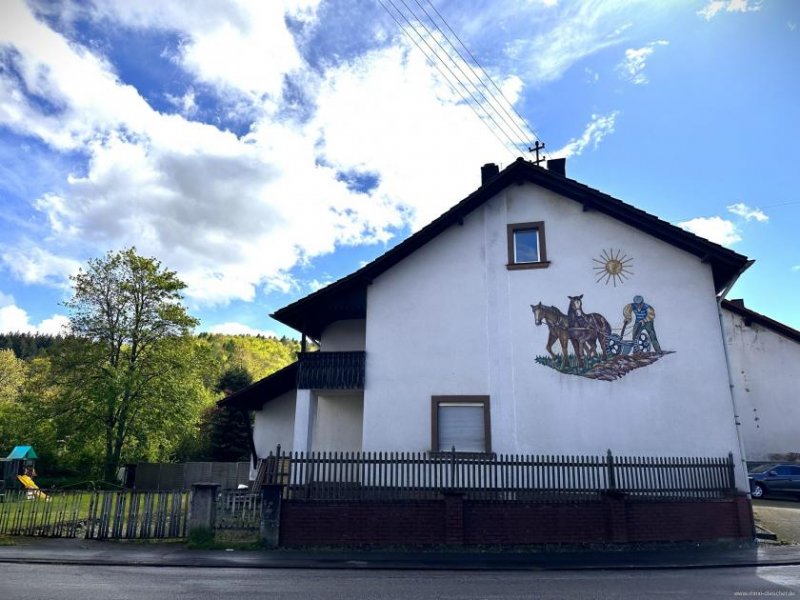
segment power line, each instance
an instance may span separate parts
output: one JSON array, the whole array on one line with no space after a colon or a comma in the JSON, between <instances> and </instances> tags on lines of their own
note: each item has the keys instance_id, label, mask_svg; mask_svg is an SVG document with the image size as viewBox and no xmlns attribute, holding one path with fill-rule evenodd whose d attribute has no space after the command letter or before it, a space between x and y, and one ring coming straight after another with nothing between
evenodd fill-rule
<instances>
[{"instance_id":1,"label":"power line","mask_svg":"<svg viewBox=\"0 0 800 600\"><path fill-rule=\"evenodd\" d=\"M480 77L432 18L423 5L418 0L414 0L433 26L461 60L457 60L452 56L451 51L444 47L439 40L440 36L434 35L419 16L408 5L405 0L400 0L403 4L422 26L428 35L440 48L477 93L482 97L485 102L503 122L505 126L509 126L513 134L515 127L517 132L522 134L523 143L527 145L531 139L527 132L523 131L513 119L507 119L508 113L504 115L500 113L479 86L475 85L472 79L461 65L465 64L477 78L479 83L483 83ZM482 86L487 90L492 98L497 101L486 85ZM475 99L474 93L469 94ZM488 111L484 105L484 110Z\"/></svg>"},{"instance_id":2,"label":"power line","mask_svg":"<svg viewBox=\"0 0 800 600\"><path fill-rule=\"evenodd\" d=\"M454 92L458 94L462 100L490 130L502 145L506 146L507 142L502 139L495 130L485 120L475 107L450 79L438 63L443 63L448 70L450 68L437 57L433 59L422 47L418 41L410 34L408 28L404 27L395 15L382 0L377 0L381 5L392 18L400 29L415 45L439 72ZM415 29L406 15L394 4L392 0L387 0L398 14L408 23L410 29L430 48L422 35ZM516 148L517 144L502 128L500 128L503 133L511 144ZM450 71L451 73L459 83L464 84Z\"/></svg>"},{"instance_id":3,"label":"power line","mask_svg":"<svg viewBox=\"0 0 800 600\"><path fill-rule=\"evenodd\" d=\"M391 5L398 11L414 32L432 53L436 61L435 65L442 75L446 76L439 66L440 63L447 71L472 99L477 107L481 109L497 128L506 138L513 147L518 150L519 142L510 136L506 128L500 125L489 110L476 98L474 93L469 88L453 70L448 63L443 60L429 42L427 38L420 33L405 13L400 10L394 2L394 0L388 0ZM413 11L408 6L404 0L400 0L413 17L422 27L428 35L428 37L433 37L430 31ZM458 92L466 104L470 106L479 118L483 121L484 119L464 95ZM423 52L430 61L431 55L427 54L419 45L417 45Z\"/></svg>"},{"instance_id":4,"label":"power line","mask_svg":"<svg viewBox=\"0 0 800 600\"><path fill-rule=\"evenodd\" d=\"M534 129L529 125L525 119L516 109L509 100L505 96L500 88L483 67L478 60L449 24L442 14L436 8L432 3L431 0L427 0L427 2L448 30L459 43L476 65L486 77L511 109L525 126L533 135L537 139L541 141L543 140Z\"/></svg>"},{"instance_id":5,"label":"power line","mask_svg":"<svg viewBox=\"0 0 800 600\"><path fill-rule=\"evenodd\" d=\"M427 0L428 4L470 57L480 70L480 74L464 56L431 16L419 0L414 0L420 7L436 28L453 48L459 57L469 68L481 84L498 104L500 108L527 140L535 139L542 140L514 107L488 73L482 66L445 19L432 3L431 0ZM507 106L511 109L518 119L514 118L508 110L487 85L484 78L490 82ZM519 126L520 122L524 125L527 131Z\"/></svg>"},{"instance_id":6,"label":"power line","mask_svg":"<svg viewBox=\"0 0 800 600\"><path fill-rule=\"evenodd\" d=\"M388 13L403 32L425 56L431 65L435 67L449 85L473 111L492 131L493 135L505 145L504 141L500 139L495 128L507 139L514 151L518 153L522 146L532 153L531 140L536 139L537 150L544 147L544 143L540 145L538 136L505 96L497 84L485 70L432 3L428 0L429 5L479 68L473 66L426 8L417 0L415 2L435 31L431 31L426 22L405 0L400 0L408 13L404 12L393 0L386 0L408 25L404 26L383 0L378 0L382 7ZM430 44L429 39L433 40L448 60L443 59L438 51ZM461 92L462 88L468 93L475 105ZM497 93L492 91L486 81L487 79ZM462 74L455 73L450 63ZM463 69L465 65L472 76ZM477 111L478 107L484 114ZM422 43L417 42L417 36ZM479 99L476 94L484 100Z\"/></svg>"}]
</instances>

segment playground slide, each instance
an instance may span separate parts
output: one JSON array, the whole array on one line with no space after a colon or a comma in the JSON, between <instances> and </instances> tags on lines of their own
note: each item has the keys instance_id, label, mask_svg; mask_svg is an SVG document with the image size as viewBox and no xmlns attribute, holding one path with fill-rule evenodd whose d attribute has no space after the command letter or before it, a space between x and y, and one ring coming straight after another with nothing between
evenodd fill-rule
<instances>
[{"instance_id":1,"label":"playground slide","mask_svg":"<svg viewBox=\"0 0 800 600\"><path fill-rule=\"evenodd\" d=\"M18 475L17 478L22 484L26 489L31 490L34 496L41 499L45 499L48 497L38 487L31 477L27 475Z\"/></svg>"}]
</instances>

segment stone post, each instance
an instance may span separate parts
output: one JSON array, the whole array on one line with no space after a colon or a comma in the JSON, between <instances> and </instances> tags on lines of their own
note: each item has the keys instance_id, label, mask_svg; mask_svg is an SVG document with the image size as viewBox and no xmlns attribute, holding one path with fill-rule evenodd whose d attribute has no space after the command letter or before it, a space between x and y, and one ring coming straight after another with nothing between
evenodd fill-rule
<instances>
[{"instance_id":1,"label":"stone post","mask_svg":"<svg viewBox=\"0 0 800 600\"><path fill-rule=\"evenodd\" d=\"M260 532L261 538L265 546L269 548L275 548L279 546L280 538L280 523L282 496L283 486L278 484L264 484L261 489L261 513Z\"/></svg>"},{"instance_id":2,"label":"stone post","mask_svg":"<svg viewBox=\"0 0 800 600\"><path fill-rule=\"evenodd\" d=\"M189 522L188 527L189 533L198 530L204 530L213 531L215 527L216 507L216 500L217 494L220 484L214 483L203 482L192 484L192 491Z\"/></svg>"}]
</instances>

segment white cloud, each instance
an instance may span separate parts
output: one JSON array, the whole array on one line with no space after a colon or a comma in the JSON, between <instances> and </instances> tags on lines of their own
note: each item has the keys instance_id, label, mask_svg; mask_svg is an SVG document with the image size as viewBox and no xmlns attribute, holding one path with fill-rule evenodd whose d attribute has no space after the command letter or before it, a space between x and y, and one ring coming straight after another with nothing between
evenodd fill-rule
<instances>
[{"instance_id":1,"label":"white cloud","mask_svg":"<svg viewBox=\"0 0 800 600\"><path fill-rule=\"evenodd\" d=\"M63 315L55 314L36 325L31 323L28 313L15 304L13 297L0 292L0 333L39 333L53 335L63 334L68 330L69 319Z\"/></svg>"},{"instance_id":2,"label":"white cloud","mask_svg":"<svg viewBox=\"0 0 800 600\"><path fill-rule=\"evenodd\" d=\"M800 271L800 265L796 265L792 267L793 272L794 271Z\"/></svg>"},{"instance_id":3,"label":"white cloud","mask_svg":"<svg viewBox=\"0 0 800 600\"><path fill-rule=\"evenodd\" d=\"M743 224L753 221L764 223L768 222L769 218L764 212L757 208L752 208L744 203L740 202L726 206L728 212L740 218L738 223L718 216L708 217L699 217L677 223L682 228L718 244L728 247L742 240L742 228Z\"/></svg>"},{"instance_id":4,"label":"white cloud","mask_svg":"<svg viewBox=\"0 0 800 600\"><path fill-rule=\"evenodd\" d=\"M589 67L585 67L584 72L586 76L586 83L597 83L600 79L600 74Z\"/></svg>"},{"instance_id":5,"label":"white cloud","mask_svg":"<svg viewBox=\"0 0 800 600\"><path fill-rule=\"evenodd\" d=\"M734 12L744 13L757 11L761 9L761 0L756 0L752 3L748 0L710 0L706 6L696 13L707 20L711 20L719 13L723 11L731 13Z\"/></svg>"},{"instance_id":6,"label":"white cloud","mask_svg":"<svg viewBox=\"0 0 800 600\"><path fill-rule=\"evenodd\" d=\"M726 207L729 212L743 218L747 221L755 220L759 222L767 222L769 218L760 208L752 208L743 203L739 203L733 204Z\"/></svg>"},{"instance_id":7,"label":"white cloud","mask_svg":"<svg viewBox=\"0 0 800 600\"><path fill-rule=\"evenodd\" d=\"M106 20L112 24L149 30L179 31L182 40L174 61L201 81L222 89L234 91L258 100L263 94L274 98L281 97L285 73L303 67L303 62L286 23L286 16L304 20L312 19L319 0L271 0L267 2L250 2L231 0L214 1L172 0L166 3L148 2L131 2L127 0L96 0L90 10L93 18Z\"/></svg>"},{"instance_id":8,"label":"white cloud","mask_svg":"<svg viewBox=\"0 0 800 600\"><path fill-rule=\"evenodd\" d=\"M536 85L558 79L573 65L580 60L604 49L622 43L623 33L631 26L629 14L641 0L589 0L581 3L570 2L559 5L557 12L550 9L546 15L536 15L535 21L540 21L543 25L536 35L523 35L506 46L506 54ZM518 4L512 3L507 8L510 14L495 15L494 9L491 16L501 22L506 18L511 21L521 20Z\"/></svg>"},{"instance_id":9,"label":"white cloud","mask_svg":"<svg viewBox=\"0 0 800 600\"><path fill-rule=\"evenodd\" d=\"M593 114L583 133L580 137L571 139L565 146L549 155L553 158L561 157L566 158L579 155L588 147L596 148L603 139L608 135L614 132L616 119L620 113L619 111L613 111L605 115Z\"/></svg>"},{"instance_id":10,"label":"white cloud","mask_svg":"<svg viewBox=\"0 0 800 600\"><path fill-rule=\"evenodd\" d=\"M33 241L27 241L17 248L0 248L0 260L15 277L27 284L43 284L62 288L67 286L69 277L77 273L81 264L75 260L59 256L36 246Z\"/></svg>"},{"instance_id":11,"label":"white cloud","mask_svg":"<svg viewBox=\"0 0 800 600\"><path fill-rule=\"evenodd\" d=\"M334 280L334 279L327 277L320 280L315 278L307 282L307 287L310 292L314 292L331 284Z\"/></svg>"},{"instance_id":12,"label":"white cloud","mask_svg":"<svg viewBox=\"0 0 800 600\"><path fill-rule=\"evenodd\" d=\"M351 63L327 72L317 96L318 109L313 122L319 133L322 153L327 161L338 169L374 171L381 177L370 207L361 202L361 208L377 216L397 211L394 222L404 212L415 229L426 224L479 185L479 165L510 155L449 87L438 79L419 53L403 45L372 51ZM508 84L506 92L519 88Z\"/></svg>"},{"instance_id":13,"label":"white cloud","mask_svg":"<svg viewBox=\"0 0 800 600\"><path fill-rule=\"evenodd\" d=\"M235 322L227 322L220 324L214 325L208 328L208 332L212 333L232 335L248 335L255 336L260 335L264 337L278 337L274 331L257 329L241 323Z\"/></svg>"},{"instance_id":14,"label":"white cloud","mask_svg":"<svg viewBox=\"0 0 800 600\"><path fill-rule=\"evenodd\" d=\"M197 112L196 94L194 89L190 88L186 93L181 96L177 96L169 94L165 95L166 99L177 108L182 115L189 118Z\"/></svg>"},{"instance_id":15,"label":"white cloud","mask_svg":"<svg viewBox=\"0 0 800 600\"><path fill-rule=\"evenodd\" d=\"M2 248L2 259L16 277L28 283L59 284L81 263L75 259L133 245L143 254L158 257L188 284L187 296L195 305L254 299L259 288L287 290L296 285L288 274L293 267L334 250L337 245L386 242L395 228L423 226L479 184L479 165L508 154L451 90L436 78L422 57L406 45L390 46L315 75L309 69L304 90L318 105L313 119L302 122L280 115L266 99L248 133L240 137L211 125L155 111L133 87L121 83L108 62L35 19L21 1L9 4L13 18L0 23L0 42L15 48L19 79L4 70L0 81L0 124L34 137L59 150L81 149L89 158L85 168L70 177L60 192L45 193L34 204L45 218L47 251L26 240ZM267 19L273 28L287 25L267 8L248 22L252 9L219 2L208 15L193 3L167 3L163 13L152 4L103 1L96 5L94 17L127 26L154 26L187 32L188 40L178 60L204 82L251 95L280 94L275 74L298 68L296 49L266 62L257 37L268 33ZM268 69L263 82L246 84L244 72L227 74L192 61L193 52L206 53L200 33L210 30L215 45L237 27L252 44L239 60ZM340 173L373 172L377 185L372 190L349 189ZM521 91L521 80L512 77L498 82L513 101ZM28 90L59 105L58 114L50 114L28 96ZM187 112L194 102L191 95L176 99ZM315 2L306 2L303 15L313 14Z\"/></svg>"},{"instance_id":16,"label":"white cloud","mask_svg":"<svg viewBox=\"0 0 800 600\"><path fill-rule=\"evenodd\" d=\"M736 224L731 221L722 218L718 216L712 217L699 217L686 221L679 222L678 226L690 232L707 239L715 243L728 247L738 242L742 239Z\"/></svg>"},{"instance_id":17,"label":"white cloud","mask_svg":"<svg viewBox=\"0 0 800 600\"><path fill-rule=\"evenodd\" d=\"M657 40L637 49L627 49L625 52L625 59L617 65L617 69L622 77L637 85L647 84L649 80L644 72L647 60L653 53L656 47L670 44L665 40Z\"/></svg>"}]
</instances>

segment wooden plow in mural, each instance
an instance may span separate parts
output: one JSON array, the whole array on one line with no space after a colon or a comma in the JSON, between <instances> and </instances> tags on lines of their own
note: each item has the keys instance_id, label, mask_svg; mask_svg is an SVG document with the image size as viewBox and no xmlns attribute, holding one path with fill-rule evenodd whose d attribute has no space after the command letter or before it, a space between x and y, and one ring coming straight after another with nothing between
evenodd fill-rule
<instances>
[{"instance_id":1,"label":"wooden plow in mural","mask_svg":"<svg viewBox=\"0 0 800 600\"><path fill-rule=\"evenodd\" d=\"M645 331L641 331L637 337L629 340L624 340L625 330L628 323L624 323L622 328L619 334L610 334L607 338L606 343L607 353L613 356L626 355L633 353L645 353L650 351L651 346L649 334Z\"/></svg>"}]
</instances>

